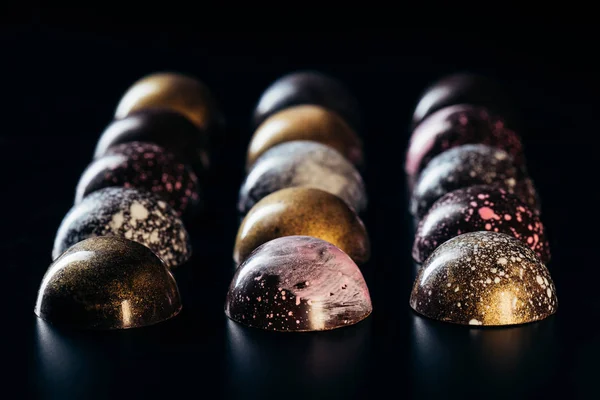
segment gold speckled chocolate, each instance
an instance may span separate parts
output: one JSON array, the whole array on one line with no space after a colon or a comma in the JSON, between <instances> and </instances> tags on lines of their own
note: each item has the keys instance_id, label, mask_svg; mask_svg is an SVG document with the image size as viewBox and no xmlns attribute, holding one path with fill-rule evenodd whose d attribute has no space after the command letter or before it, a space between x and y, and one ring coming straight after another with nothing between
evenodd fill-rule
<instances>
[{"instance_id":1,"label":"gold speckled chocolate","mask_svg":"<svg viewBox=\"0 0 600 400\"><path fill-rule=\"evenodd\" d=\"M370 243L366 229L362 221L352 209L342 200L334 195L318 189L303 187L296 187L279 190L265 197L252 207L242 222L237 235L234 252L234 261L239 265L249 256L251 252L264 243L279 237L299 235L315 237L326 241L336 246L346 253L358 264L366 262L370 256Z\"/></svg>"},{"instance_id":2,"label":"gold speckled chocolate","mask_svg":"<svg viewBox=\"0 0 600 400\"><path fill-rule=\"evenodd\" d=\"M37 316L51 323L86 329L124 329L152 325L176 316L182 308L179 292L174 278L162 261L148 248L138 243L116 236L100 236L87 239L76 244L63 253L48 269L41 283L35 308L35 312Z\"/></svg>"},{"instance_id":3,"label":"gold speckled chocolate","mask_svg":"<svg viewBox=\"0 0 600 400\"><path fill-rule=\"evenodd\" d=\"M301 105L287 108L269 117L257 128L249 144L247 158L247 168L250 168L260 155L275 145L285 142L297 140L306 140L315 141L332 147L338 151L354 164L360 166L363 162L362 142L355 132L338 114L325 108L313 105Z\"/></svg>"},{"instance_id":4,"label":"gold speckled chocolate","mask_svg":"<svg viewBox=\"0 0 600 400\"><path fill-rule=\"evenodd\" d=\"M222 117L208 88L201 81L181 73L155 73L142 78L133 84L124 95L118 105L115 115L117 119L124 118L136 111L147 109L168 109L181 113L201 129L210 130L214 126L222 125Z\"/></svg>"},{"instance_id":5,"label":"gold speckled chocolate","mask_svg":"<svg viewBox=\"0 0 600 400\"><path fill-rule=\"evenodd\" d=\"M456 324L493 326L521 324L541 320L555 313L557 308L557 298L554 284L546 267L539 260L535 253L523 242L503 233L481 231L459 235L445 242L435 250L422 266L414 284L410 299L410 306L419 313L431 318Z\"/></svg>"}]
</instances>

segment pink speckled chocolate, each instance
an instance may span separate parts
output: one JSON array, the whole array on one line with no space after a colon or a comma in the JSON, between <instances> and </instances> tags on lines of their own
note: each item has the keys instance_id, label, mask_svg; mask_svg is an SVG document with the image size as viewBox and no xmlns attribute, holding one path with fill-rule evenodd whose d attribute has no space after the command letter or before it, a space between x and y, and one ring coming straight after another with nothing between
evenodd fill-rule
<instances>
[{"instance_id":1,"label":"pink speckled chocolate","mask_svg":"<svg viewBox=\"0 0 600 400\"><path fill-rule=\"evenodd\" d=\"M448 149L465 144L485 144L505 151L512 156L514 161L520 164L524 164L521 139L514 131L509 128L501 117L493 115L485 108L466 104L462 104L443 108L432 114L422 121L412 133L408 150L405 168L411 188L419 174L432 158Z\"/></svg>"},{"instance_id":2,"label":"pink speckled chocolate","mask_svg":"<svg viewBox=\"0 0 600 400\"><path fill-rule=\"evenodd\" d=\"M415 261L419 263L423 263L437 247L448 240L464 233L480 231L492 231L508 234L520 240L533 250L545 265L550 259L550 251L543 225L535 211L517 197L508 193L505 189L483 185L478 185L456 190L446 194L435 203L419 223L415 237L412 254Z\"/></svg>"}]
</instances>

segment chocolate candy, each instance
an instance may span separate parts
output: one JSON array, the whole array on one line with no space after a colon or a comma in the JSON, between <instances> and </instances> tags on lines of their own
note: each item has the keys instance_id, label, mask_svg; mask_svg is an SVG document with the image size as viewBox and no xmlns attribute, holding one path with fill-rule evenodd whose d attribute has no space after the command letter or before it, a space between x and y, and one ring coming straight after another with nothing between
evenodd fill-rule
<instances>
[{"instance_id":1,"label":"chocolate candy","mask_svg":"<svg viewBox=\"0 0 600 400\"><path fill-rule=\"evenodd\" d=\"M82 201L71 209L64 218L57 232L52 253L53 259L57 259L63 252L76 243L88 238L98 236L118 236L138 242L150 248L169 267L176 267L187 261L191 255L192 250L188 234L177 214L167 203L151 193L131 188L111 187L98 190L85 197Z\"/></svg>"},{"instance_id":2,"label":"chocolate candy","mask_svg":"<svg viewBox=\"0 0 600 400\"><path fill-rule=\"evenodd\" d=\"M41 283L35 308L35 315L51 323L62 324L83 329L125 329L152 325L176 316L182 308L179 292L175 281L172 275L160 259L148 248L135 242L122 238L114 237L93 237L80 242L66 250L48 269Z\"/></svg>"},{"instance_id":3,"label":"chocolate candy","mask_svg":"<svg viewBox=\"0 0 600 400\"><path fill-rule=\"evenodd\" d=\"M331 110L337 113L356 129L360 129L359 105L356 99L340 81L321 73L312 71L290 73L278 79L264 91L256 107L253 119L254 127L258 126L270 116L288 107L307 104L317 105Z\"/></svg>"},{"instance_id":4,"label":"chocolate candy","mask_svg":"<svg viewBox=\"0 0 600 400\"><path fill-rule=\"evenodd\" d=\"M84 172L77 186L75 204L81 202L84 197L97 190L107 187L116 186L133 187L153 192L172 206L179 214L194 215L198 210L200 203L200 190L197 177L190 167L177 159L173 153L168 152L163 148L154 144L139 142L132 142L114 146L107 150L104 156L93 161Z\"/></svg>"},{"instance_id":5,"label":"chocolate candy","mask_svg":"<svg viewBox=\"0 0 600 400\"><path fill-rule=\"evenodd\" d=\"M337 114L322 107L310 105L302 105L288 108L272 115L257 128L248 146L247 163L248 170L260 155L269 149L278 144L290 141L301 140L315 141L332 147L341 153L351 162L356 165L362 165L363 159L362 142L351 127Z\"/></svg>"},{"instance_id":6,"label":"chocolate candy","mask_svg":"<svg viewBox=\"0 0 600 400\"><path fill-rule=\"evenodd\" d=\"M313 141L292 141L277 145L264 153L254 164L242 185L240 190L238 207L240 212L245 213L258 201L267 195L281 189L291 187L311 187L323 190L342 198L350 206L358 212L363 211L367 203L367 196L363 181L360 175L353 165L338 152L330 147Z\"/></svg>"},{"instance_id":7,"label":"chocolate candy","mask_svg":"<svg viewBox=\"0 0 600 400\"><path fill-rule=\"evenodd\" d=\"M132 142L143 142L152 143L162 147L193 167L197 175L203 175L209 163L205 133L201 132L194 124L180 113L166 109L145 109L131 114L123 119L115 120L105 129L98 142L95 150L94 159L105 155L110 148L120 144Z\"/></svg>"},{"instance_id":8,"label":"chocolate candy","mask_svg":"<svg viewBox=\"0 0 600 400\"><path fill-rule=\"evenodd\" d=\"M514 131L507 127L505 121L500 117L490 114L486 108L463 104L444 108L437 111L429 116L419 124L412 134L407 154L405 168L411 187L418 175L433 157L451 148L465 144L484 144L504 150L513 157L514 161L520 164L524 164L521 139Z\"/></svg>"},{"instance_id":9,"label":"chocolate candy","mask_svg":"<svg viewBox=\"0 0 600 400\"><path fill-rule=\"evenodd\" d=\"M271 240L285 236L302 235L315 237L331 243L346 253L359 265L367 261L370 255L370 243L364 224L352 209L339 197L319 189L302 187L283 189L266 196L255 205L246 216L239 227L234 250L234 261L238 264L242 263L254 249Z\"/></svg>"},{"instance_id":10,"label":"chocolate candy","mask_svg":"<svg viewBox=\"0 0 600 400\"><path fill-rule=\"evenodd\" d=\"M423 263L437 247L448 240L463 233L479 231L491 231L504 233L519 239L532 249L545 265L550 259L550 252L549 245L544 232L544 226L534 211L515 196L507 193L505 189L490 186L480 185L456 190L448 193L435 202L428 212L419 223L415 237L412 253L414 260L418 263Z\"/></svg>"},{"instance_id":11,"label":"chocolate candy","mask_svg":"<svg viewBox=\"0 0 600 400\"><path fill-rule=\"evenodd\" d=\"M515 194L526 204L531 208L539 212L538 202L536 192L531 179L527 177L523 167L517 165L509 154L504 151L489 146L478 144L471 144L455 147L446 151L433 158L421 173L413 191L411 203L411 212L420 220L438 198L454 190L470 186L483 184L503 187L508 193Z\"/></svg>"},{"instance_id":12,"label":"chocolate candy","mask_svg":"<svg viewBox=\"0 0 600 400\"><path fill-rule=\"evenodd\" d=\"M221 129L224 122L215 100L207 87L194 77L179 73L167 72L163 73L155 73L144 77L133 84L122 97L115 112L115 118L120 119L128 116L134 112L145 109L169 109L181 113L201 129L209 133L215 129Z\"/></svg>"},{"instance_id":13,"label":"chocolate candy","mask_svg":"<svg viewBox=\"0 0 600 400\"><path fill-rule=\"evenodd\" d=\"M329 330L354 324L366 318L373 311L368 289L360 270L348 255L330 243L313 237L303 236L288 236L271 240L257 248L236 271L227 294L225 313L230 319L249 326L268 330L283 331L316 331Z\"/></svg>"},{"instance_id":14,"label":"chocolate candy","mask_svg":"<svg viewBox=\"0 0 600 400\"><path fill-rule=\"evenodd\" d=\"M502 233L490 232L471 232L453 238L440 245L425 262L419 271L410 298L410 306L417 312L430 318L451 323L476 326L521 324L541 320L555 313L557 308L557 298L554 284L547 269L532 250L522 241Z\"/></svg>"},{"instance_id":15,"label":"chocolate candy","mask_svg":"<svg viewBox=\"0 0 600 400\"><path fill-rule=\"evenodd\" d=\"M413 129L428 116L445 107L460 104L471 104L485 107L497 114L506 118L510 117L511 123L516 121L514 121L512 105L508 95L498 84L483 76L469 73L458 73L444 77L427 88L421 96L420 100L413 113L412 124Z\"/></svg>"}]
</instances>

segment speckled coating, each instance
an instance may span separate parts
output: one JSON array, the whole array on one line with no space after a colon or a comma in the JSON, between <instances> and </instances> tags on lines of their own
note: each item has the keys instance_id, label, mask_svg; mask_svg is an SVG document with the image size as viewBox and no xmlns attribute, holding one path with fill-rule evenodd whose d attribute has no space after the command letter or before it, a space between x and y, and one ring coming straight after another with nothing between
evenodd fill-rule
<instances>
[{"instance_id":1,"label":"speckled coating","mask_svg":"<svg viewBox=\"0 0 600 400\"><path fill-rule=\"evenodd\" d=\"M315 71L298 71L286 75L273 82L263 93L255 109L253 120L254 127L258 126L267 118L277 112L296 105L309 104L317 105L332 110L341 116L355 129L360 129L360 111L357 99L342 82L328 75Z\"/></svg>"},{"instance_id":2,"label":"speckled coating","mask_svg":"<svg viewBox=\"0 0 600 400\"><path fill-rule=\"evenodd\" d=\"M367 261L370 256L370 242L365 226L356 213L340 198L327 192L313 188L297 187L283 189L266 196L255 205L246 216L239 227L234 250L234 261L239 265L247 258L254 249L271 240L285 236L310 236L324 240L338 247L352 258L359 265Z\"/></svg>"},{"instance_id":3,"label":"speckled coating","mask_svg":"<svg viewBox=\"0 0 600 400\"><path fill-rule=\"evenodd\" d=\"M514 103L506 91L496 82L484 76L471 73L466 73L462 72L443 77L429 86L422 94L414 111L412 121L412 127L413 129L422 121L427 117L442 108L459 104L471 104L485 107L506 118L510 117L512 123L515 119L514 114Z\"/></svg>"},{"instance_id":4,"label":"speckled coating","mask_svg":"<svg viewBox=\"0 0 600 400\"><path fill-rule=\"evenodd\" d=\"M420 220L435 202L445 194L454 190L475 185L492 185L505 188L509 193L517 195L524 203L539 213L539 207L538 198L533 183L526 173L523 167L516 164L510 155L504 151L489 146L478 144L471 144L455 147L444 152L433 158L421 173L412 194L411 205L411 213Z\"/></svg>"},{"instance_id":5,"label":"speckled coating","mask_svg":"<svg viewBox=\"0 0 600 400\"><path fill-rule=\"evenodd\" d=\"M368 289L360 270L350 257L333 245L320 239L304 236L287 236L270 241L257 248L237 270L230 285L226 300L225 312L228 317L235 321L249 326L268 330L283 331L316 331L329 330L354 324L366 318L373 311Z\"/></svg>"},{"instance_id":6,"label":"speckled coating","mask_svg":"<svg viewBox=\"0 0 600 400\"><path fill-rule=\"evenodd\" d=\"M188 234L183 224L175 212L165 201L161 200L151 193L131 188L112 187L99 190L91 194L69 211L61 223L56 235L52 255L53 259L57 259L63 252L76 243L88 238L98 236L118 236L138 242L148 247L165 262L168 267L176 267L187 261L191 255L192 250Z\"/></svg>"},{"instance_id":7,"label":"speckled coating","mask_svg":"<svg viewBox=\"0 0 600 400\"><path fill-rule=\"evenodd\" d=\"M212 95L206 85L194 77L184 74L173 72L160 72L148 75L135 82L125 93L121 99L115 112L115 119L124 118L137 111L145 109L166 108L181 113L201 129L210 133L216 129L221 129L225 121Z\"/></svg>"},{"instance_id":8,"label":"speckled coating","mask_svg":"<svg viewBox=\"0 0 600 400\"><path fill-rule=\"evenodd\" d=\"M508 127L502 118L491 114L486 108L463 104L444 108L435 112L422 121L412 133L407 153L405 168L409 181L409 185L413 185L418 175L433 157L451 148L465 144L485 144L505 151L512 156L515 162L524 165L523 150L520 137Z\"/></svg>"},{"instance_id":9,"label":"speckled coating","mask_svg":"<svg viewBox=\"0 0 600 400\"><path fill-rule=\"evenodd\" d=\"M298 140L304 140L315 141L330 146L342 154L355 165L360 166L363 162L363 152L361 140L352 128L336 113L321 107L312 105L302 105L287 108L274 114L262 123L255 131L248 146L247 159L247 170L265 152L276 145L286 142Z\"/></svg>"},{"instance_id":10,"label":"speckled coating","mask_svg":"<svg viewBox=\"0 0 600 400\"><path fill-rule=\"evenodd\" d=\"M106 128L99 138L93 158L98 158L106 154L109 148L125 143L134 142L143 142L152 143L162 147L193 167L197 175L203 176L209 165L207 134L194 125L189 119L177 112L167 109L144 109L133 113L124 118L112 121Z\"/></svg>"},{"instance_id":11,"label":"speckled coating","mask_svg":"<svg viewBox=\"0 0 600 400\"><path fill-rule=\"evenodd\" d=\"M410 298L410 306L419 313L431 318L451 323L467 325L508 325L521 324L541 320L555 313L558 305L555 286L545 265L541 263L535 253L521 241L505 234L493 232L473 232L461 235L449 240L437 248L423 265L418 274Z\"/></svg>"},{"instance_id":12,"label":"speckled coating","mask_svg":"<svg viewBox=\"0 0 600 400\"><path fill-rule=\"evenodd\" d=\"M175 281L171 273L156 255L146 247L132 241L117 237L94 237L78 243L71 247L49 267L41 283L35 308L35 312L37 316L51 323L86 329L125 329L152 325L176 316L182 308L179 292Z\"/></svg>"},{"instance_id":13,"label":"speckled coating","mask_svg":"<svg viewBox=\"0 0 600 400\"><path fill-rule=\"evenodd\" d=\"M316 142L306 141L293 141L280 144L266 151L254 164L247 176L240 189L238 206L239 212L246 213L260 200L267 195L281 189L291 187L311 187L323 190L333 194L341 198L357 212L363 211L367 204L367 195L361 175L352 164L333 148Z\"/></svg>"},{"instance_id":14,"label":"speckled coating","mask_svg":"<svg viewBox=\"0 0 600 400\"><path fill-rule=\"evenodd\" d=\"M464 233L479 231L492 231L508 234L522 241L531 248L545 265L550 261L550 251L549 244L545 236L544 226L534 211L515 196L508 193L502 188L480 185L456 190L448 193L436 201L420 222L416 231L412 254L415 261L420 264L441 244L454 237Z\"/></svg>"},{"instance_id":15,"label":"speckled coating","mask_svg":"<svg viewBox=\"0 0 600 400\"><path fill-rule=\"evenodd\" d=\"M114 146L107 150L104 156L93 161L83 173L77 186L75 204L81 202L84 197L95 191L106 187L117 186L140 188L154 193L170 204L180 215L194 215L200 207L200 186L196 175L189 165L185 164L176 158L174 154L155 144L139 142L131 142Z\"/></svg>"}]
</instances>

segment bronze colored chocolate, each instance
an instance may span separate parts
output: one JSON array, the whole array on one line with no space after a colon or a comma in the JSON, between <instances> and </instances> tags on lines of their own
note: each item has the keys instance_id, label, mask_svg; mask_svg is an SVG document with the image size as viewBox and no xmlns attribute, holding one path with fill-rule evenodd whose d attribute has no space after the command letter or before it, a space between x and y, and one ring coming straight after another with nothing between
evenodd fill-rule
<instances>
[{"instance_id":1,"label":"bronze colored chocolate","mask_svg":"<svg viewBox=\"0 0 600 400\"><path fill-rule=\"evenodd\" d=\"M133 113L122 119L114 120L104 131L101 135L95 150L94 158L98 158L106 154L110 148L120 144L134 142L143 142L152 143L162 147L172 153L192 166L197 175L204 175L205 170L208 166L207 138L205 133L200 130L188 119L179 113L168 109L145 109Z\"/></svg>"},{"instance_id":2,"label":"bronze colored chocolate","mask_svg":"<svg viewBox=\"0 0 600 400\"><path fill-rule=\"evenodd\" d=\"M89 165L82 175L76 189L76 204L82 201L84 197L102 188L119 186L136 188L154 193L159 197L166 201L182 216L190 217L196 214L200 208L201 201L200 186L197 176L189 165L185 164L172 153L155 144L140 142L128 142L110 148L103 157L98 158Z\"/></svg>"},{"instance_id":3,"label":"bronze colored chocolate","mask_svg":"<svg viewBox=\"0 0 600 400\"><path fill-rule=\"evenodd\" d=\"M515 325L541 320L555 313L558 305L555 287L548 270L531 249L523 242L505 234L493 232L471 232L453 238L438 247L425 262L418 273L410 298L410 305L415 311L432 319L458 324L480 326Z\"/></svg>"},{"instance_id":4,"label":"bronze colored chocolate","mask_svg":"<svg viewBox=\"0 0 600 400\"><path fill-rule=\"evenodd\" d=\"M261 200L251 209L242 222L239 228L234 249L234 261L239 265L249 256L251 252L264 243L282 236L312 236L326 241L338 247L352 258L359 265L367 261L370 256L370 243L366 229L362 221L352 209L340 198L330 193L318 189L303 187L296 187L279 190L265 197Z\"/></svg>"},{"instance_id":5,"label":"bronze colored chocolate","mask_svg":"<svg viewBox=\"0 0 600 400\"><path fill-rule=\"evenodd\" d=\"M421 171L433 157L451 148L465 144L485 144L505 151L512 156L516 163L524 164L524 160L521 139L506 123L502 118L491 114L486 108L463 104L443 108L430 115L418 125L412 133L406 159L405 169L411 187Z\"/></svg>"},{"instance_id":6,"label":"bronze colored chocolate","mask_svg":"<svg viewBox=\"0 0 600 400\"><path fill-rule=\"evenodd\" d=\"M179 292L174 278L162 261L148 248L140 244L120 237L94 237L80 242L71 247L52 263L42 281L38 294L35 310L37 316L51 323L86 329L125 329L152 325L176 316L182 308Z\"/></svg>"},{"instance_id":7,"label":"bronze colored chocolate","mask_svg":"<svg viewBox=\"0 0 600 400\"><path fill-rule=\"evenodd\" d=\"M358 267L348 255L330 243L313 237L303 236L287 236L272 240L258 247L236 271L227 294L225 313L230 319L249 326L268 330L283 331L318 331L334 329L355 324L364 319L373 311L368 288Z\"/></svg>"},{"instance_id":8,"label":"bronze colored chocolate","mask_svg":"<svg viewBox=\"0 0 600 400\"><path fill-rule=\"evenodd\" d=\"M151 74L142 78L133 84L123 96L115 112L115 118L119 119L124 118L137 111L145 109L166 108L180 113L186 117L202 130L209 132L216 128L220 128L223 124L223 118L209 89L201 82L193 77L179 73L165 72Z\"/></svg>"},{"instance_id":9,"label":"bronze colored chocolate","mask_svg":"<svg viewBox=\"0 0 600 400\"><path fill-rule=\"evenodd\" d=\"M309 104L316 105L329 109L337 113L355 129L360 129L360 115L358 102L345 85L332 77L319 72L311 71L290 73L278 79L264 91L256 107L253 119L254 127L259 126L270 116L284 109L292 106Z\"/></svg>"},{"instance_id":10,"label":"bronze colored chocolate","mask_svg":"<svg viewBox=\"0 0 600 400\"><path fill-rule=\"evenodd\" d=\"M545 265L550 259L550 253L549 244L545 236L544 226L535 211L517 197L508 193L505 189L484 185L480 185L456 190L448 193L435 202L428 212L419 223L415 237L412 253L414 260L418 263L423 263L437 247L448 240L463 233L479 231L492 231L508 234L526 243L536 254Z\"/></svg>"},{"instance_id":11,"label":"bronze colored chocolate","mask_svg":"<svg viewBox=\"0 0 600 400\"><path fill-rule=\"evenodd\" d=\"M269 149L280 143L299 140L314 141L330 146L342 154L352 163L359 166L363 163L363 157L362 142L355 132L339 115L322 107L311 105L301 105L288 108L273 115L261 124L254 133L248 146L247 163L248 169L252 166L259 156Z\"/></svg>"},{"instance_id":12,"label":"bronze colored chocolate","mask_svg":"<svg viewBox=\"0 0 600 400\"><path fill-rule=\"evenodd\" d=\"M412 194L411 207L412 214L421 219L434 203L445 194L454 190L475 185L492 185L502 187L509 193L517 195L525 203L539 214L539 204L536 191L524 168L515 163L511 156L503 150L480 144L469 144L452 148L434 157L420 175Z\"/></svg>"},{"instance_id":13,"label":"bronze colored chocolate","mask_svg":"<svg viewBox=\"0 0 600 400\"><path fill-rule=\"evenodd\" d=\"M444 77L427 88L422 94L413 114L412 123L413 129L427 117L437 111L443 108L459 104L469 104L486 107L494 113L509 119L514 123L513 111L513 107L508 95L497 83L486 77L479 75L468 73L458 73Z\"/></svg>"}]
</instances>

